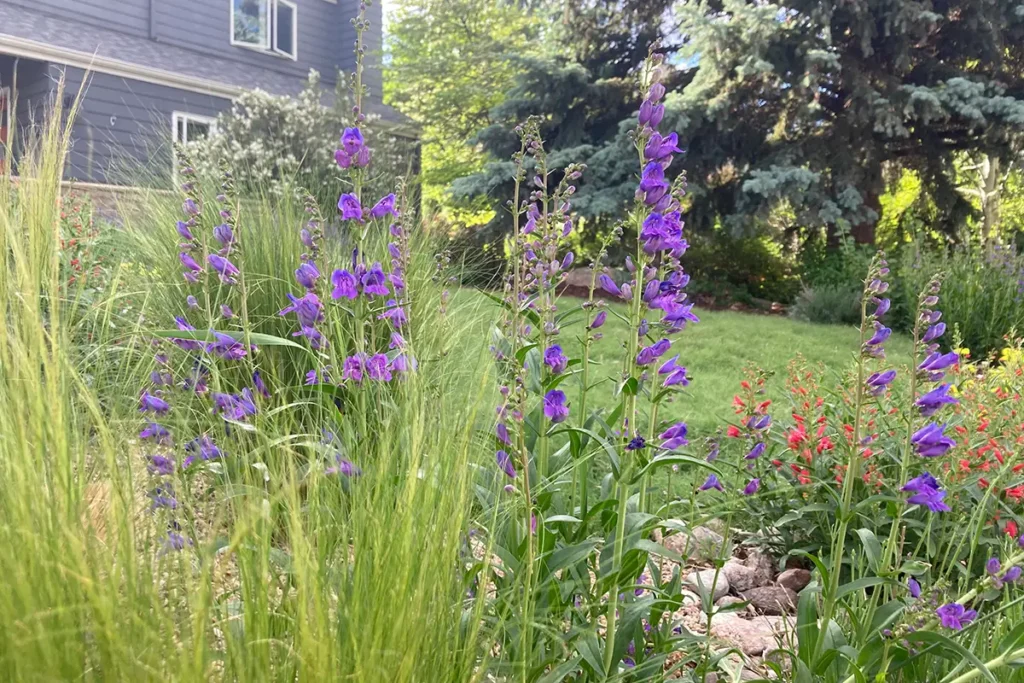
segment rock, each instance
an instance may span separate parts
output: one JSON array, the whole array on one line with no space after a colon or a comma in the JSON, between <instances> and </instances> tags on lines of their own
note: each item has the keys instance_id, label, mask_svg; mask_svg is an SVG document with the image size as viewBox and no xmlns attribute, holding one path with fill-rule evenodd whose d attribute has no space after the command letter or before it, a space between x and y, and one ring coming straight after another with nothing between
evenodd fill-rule
<instances>
[{"instance_id":1,"label":"rock","mask_svg":"<svg viewBox=\"0 0 1024 683\"><path fill-rule=\"evenodd\" d=\"M685 532L666 537L661 541L664 546L689 560L696 560L705 561L717 558L721 555L724 543L724 538L716 532L706 527L695 527L689 533Z\"/></svg>"},{"instance_id":2,"label":"rock","mask_svg":"<svg viewBox=\"0 0 1024 683\"><path fill-rule=\"evenodd\" d=\"M768 585L772 583L775 575L775 564L772 558L768 555L756 550L751 550L744 561L743 565L755 571L754 580L755 587Z\"/></svg>"},{"instance_id":3,"label":"rock","mask_svg":"<svg viewBox=\"0 0 1024 683\"><path fill-rule=\"evenodd\" d=\"M743 598L750 602L755 609L764 614L783 615L794 611L797 603L797 596L795 592L783 586L764 586L751 589L741 594Z\"/></svg>"},{"instance_id":4,"label":"rock","mask_svg":"<svg viewBox=\"0 0 1024 683\"><path fill-rule=\"evenodd\" d=\"M730 595L726 595L715 602L715 605L719 607L725 607L745 602L742 598Z\"/></svg>"},{"instance_id":5,"label":"rock","mask_svg":"<svg viewBox=\"0 0 1024 683\"><path fill-rule=\"evenodd\" d=\"M746 655L755 655L759 656L778 647L776 633L782 633L781 627L772 618L760 616L749 620L733 615L723 615L720 619L713 619L711 631L712 635L729 643L737 648Z\"/></svg>"},{"instance_id":6,"label":"rock","mask_svg":"<svg viewBox=\"0 0 1024 683\"><path fill-rule=\"evenodd\" d=\"M737 592L742 592L761 585L757 582L759 578L756 570L750 568L735 559L731 559L723 566L722 570L728 579L730 584L731 589Z\"/></svg>"},{"instance_id":7,"label":"rock","mask_svg":"<svg viewBox=\"0 0 1024 683\"><path fill-rule=\"evenodd\" d=\"M730 588L728 580L725 574L715 569L701 570L703 571L692 572L683 579L683 586L687 587L702 596L706 595L710 592L713 601L723 597L728 593Z\"/></svg>"},{"instance_id":8,"label":"rock","mask_svg":"<svg viewBox=\"0 0 1024 683\"><path fill-rule=\"evenodd\" d=\"M781 573L776 579L777 584L798 593L810 583L811 577L811 572L805 569L798 568L788 569Z\"/></svg>"},{"instance_id":9,"label":"rock","mask_svg":"<svg viewBox=\"0 0 1024 683\"><path fill-rule=\"evenodd\" d=\"M593 276L590 268L576 268L567 273L564 281L567 286L589 289ZM598 289L601 287L598 284Z\"/></svg>"}]
</instances>

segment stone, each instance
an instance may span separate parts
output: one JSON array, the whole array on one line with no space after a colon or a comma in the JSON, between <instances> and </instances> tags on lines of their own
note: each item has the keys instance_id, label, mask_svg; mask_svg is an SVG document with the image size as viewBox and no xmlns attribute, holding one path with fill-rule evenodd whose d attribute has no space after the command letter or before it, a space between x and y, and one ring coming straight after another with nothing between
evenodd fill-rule
<instances>
[{"instance_id":1,"label":"stone","mask_svg":"<svg viewBox=\"0 0 1024 683\"><path fill-rule=\"evenodd\" d=\"M768 585L771 584L775 576L775 562L769 555L757 550L751 550L748 553L743 565L755 571L754 580L755 587Z\"/></svg>"},{"instance_id":2,"label":"stone","mask_svg":"<svg viewBox=\"0 0 1024 683\"><path fill-rule=\"evenodd\" d=\"M715 605L719 607L727 607L735 604L739 604L745 602L743 599L736 596L731 595L727 595L715 601Z\"/></svg>"},{"instance_id":3,"label":"stone","mask_svg":"<svg viewBox=\"0 0 1024 683\"><path fill-rule=\"evenodd\" d=\"M712 621L711 634L737 648L746 655L762 656L764 652L773 650L779 647L776 635L782 633L781 627L772 618L760 616L747 620L734 615L725 615Z\"/></svg>"},{"instance_id":4,"label":"stone","mask_svg":"<svg viewBox=\"0 0 1024 683\"><path fill-rule=\"evenodd\" d=\"M759 577L755 569L748 567L736 559L732 559L724 564L722 569L729 581L732 590L738 592L742 592L763 584L758 583Z\"/></svg>"},{"instance_id":5,"label":"stone","mask_svg":"<svg viewBox=\"0 0 1024 683\"><path fill-rule=\"evenodd\" d=\"M782 615L794 612L797 602L797 596L795 592L783 586L763 586L741 593L742 597L751 603L751 606L761 613L775 615Z\"/></svg>"},{"instance_id":6,"label":"stone","mask_svg":"<svg viewBox=\"0 0 1024 683\"><path fill-rule=\"evenodd\" d=\"M706 527L699 526L688 532L684 532L663 538L662 543L666 548L675 552L688 560L706 561L718 558L722 553L724 538L716 532Z\"/></svg>"},{"instance_id":7,"label":"stone","mask_svg":"<svg viewBox=\"0 0 1024 683\"><path fill-rule=\"evenodd\" d=\"M692 572L683 579L683 586L688 588L702 596L708 595L710 592L713 601L721 598L728 594L730 589L727 577L721 572L714 569L707 569L700 571Z\"/></svg>"},{"instance_id":8,"label":"stone","mask_svg":"<svg viewBox=\"0 0 1024 683\"><path fill-rule=\"evenodd\" d=\"M776 579L777 584L798 593L810 583L811 577L811 572L802 568L788 569L781 573Z\"/></svg>"}]
</instances>

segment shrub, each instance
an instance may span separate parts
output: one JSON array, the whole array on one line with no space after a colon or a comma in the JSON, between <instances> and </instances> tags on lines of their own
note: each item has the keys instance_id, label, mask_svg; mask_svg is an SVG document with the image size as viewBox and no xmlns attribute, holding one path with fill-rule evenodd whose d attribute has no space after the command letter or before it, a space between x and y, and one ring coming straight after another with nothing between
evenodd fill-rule
<instances>
[{"instance_id":1,"label":"shrub","mask_svg":"<svg viewBox=\"0 0 1024 683\"><path fill-rule=\"evenodd\" d=\"M791 303L799 290L799 282L790 259L783 255L777 243L767 237L738 238L730 236L723 231L717 231L709 237L693 236L688 254L689 271L694 281L693 291L712 293L727 288L735 299L748 302L753 298L783 303Z\"/></svg>"},{"instance_id":2,"label":"shrub","mask_svg":"<svg viewBox=\"0 0 1024 683\"><path fill-rule=\"evenodd\" d=\"M829 324L856 324L860 318L860 293L857 289L844 285L820 285L812 288L805 286L790 309L791 315L798 319L810 322Z\"/></svg>"}]
</instances>

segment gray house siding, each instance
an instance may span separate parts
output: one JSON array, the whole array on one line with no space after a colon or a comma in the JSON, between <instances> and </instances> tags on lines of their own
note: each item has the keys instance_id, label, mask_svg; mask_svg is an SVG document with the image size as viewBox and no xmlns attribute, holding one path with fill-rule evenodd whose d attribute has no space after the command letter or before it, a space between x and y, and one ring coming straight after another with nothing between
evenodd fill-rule
<instances>
[{"instance_id":1,"label":"gray house siding","mask_svg":"<svg viewBox=\"0 0 1024 683\"><path fill-rule=\"evenodd\" d=\"M147 36L149 28L149 14L150 0L0 0L1 3L56 16L74 19L76 21L104 28L113 29L140 36Z\"/></svg>"},{"instance_id":2,"label":"gray house siding","mask_svg":"<svg viewBox=\"0 0 1024 683\"><path fill-rule=\"evenodd\" d=\"M141 184L140 179L150 178L155 182L168 177L171 167L172 116L175 111L211 117L231 107L230 100L100 73L92 73L72 131L73 140L68 162L67 177L84 181ZM54 78L63 70L66 74L66 91L72 94L77 92L85 73L81 69L52 66Z\"/></svg>"}]
</instances>

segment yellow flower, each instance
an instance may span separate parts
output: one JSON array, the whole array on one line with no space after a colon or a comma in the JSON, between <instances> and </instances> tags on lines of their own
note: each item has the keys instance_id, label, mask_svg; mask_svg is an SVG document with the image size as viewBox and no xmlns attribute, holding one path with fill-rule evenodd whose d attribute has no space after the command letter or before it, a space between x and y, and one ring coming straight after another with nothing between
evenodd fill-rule
<instances>
[{"instance_id":1,"label":"yellow flower","mask_svg":"<svg viewBox=\"0 0 1024 683\"><path fill-rule=\"evenodd\" d=\"M969 358L971 354L970 348L962 347L953 350L962 358Z\"/></svg>"},{"instance_id":2,"label":"yellow flower","mask_svg":"<svg viewBox=\"0 0 1024 683\"><path fill-rule=\"evenodd\" d=\"M951 385L948 391L949 395L956 397L960 396L960 392L957 386L955 385Z\"/></svg>"}]
</instances>

